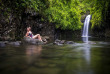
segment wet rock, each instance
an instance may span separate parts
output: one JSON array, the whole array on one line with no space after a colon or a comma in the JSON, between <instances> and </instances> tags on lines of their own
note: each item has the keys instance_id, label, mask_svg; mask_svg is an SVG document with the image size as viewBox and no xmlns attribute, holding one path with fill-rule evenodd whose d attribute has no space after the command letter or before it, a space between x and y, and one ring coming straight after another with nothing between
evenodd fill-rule
<instances>
[{"instance_id":1,"label":"wet rock","mask_svg":"<svg viewBox=\"0 0 110 74\"><path fill-rule=\"evenodd\" d=\"M41 40L45 43L49 42L45 39L43 39Z\"/></svg>"},{"instance_id":2,"label":"wet rock","mask_svg":"<svg viewBox=\"0 0 110 74\"><path fill-rule=\"evenodd\" d=\"M58 45L69 44L75 44L75 42L71 41L62 40L56 39L54 43L52 43Z\"/></svg>"},{"instance_id":3,"label":"wet rock","mask_svg":"<svg viewBox=\"0 0 110 74\"><path fill-rule=\"evenodd\" d=\"M59 46L64 45L60 43L56 44L59 45Z\"/></svg>"},{"instance_id":4,"label":"wet rock","mask_svg":"<svg viewBox=\"0 0 110 74\"><path fill-rule=\"evenodd\" d=\"M55 42L60 42L62 40L56 39Z\"/></svg>"},{"instance_id":5,"label":"wet rock","mask_svg":"<svg viewBox=\"0 0 110 74\"><path fill-rule=\"evenodd\" d=\"M14 42L15 47L16 46L19 46L21 44L18 42Z\"/></svg>"},{"instance_id":6,"label":"wet rock","mask_svg":"<svg viewBox=\"0 0 110 74\"><path fill-rule=\"evenodd\" d=\"M16 41L19 42L21 44L23 42L20 41Z\"/></svg>"},{"instance_id":7,"label":"wet rock","mask_svg":"<svg viewBox=\"0 0 110 74\"><path fill-rule=\"evenodd\" d=\"M49 40L49 37L47 36L43 36L42 39L43 42L45 43L49 42L46 40Z\"/></svg>"},{"instance_id":8,"label":"wet rock","mask_svg":"<svg viewBox=\"0 0 110 74\"><path fill-rule=\"evenodd\" d=\"M61 40L60 43L60 44L64 44L65 42L65 40Z\"/></svg>"},{"instance_id":9,"label":"wet rock","mask_svg":"<svg viewBox=\"0 0 110 74\"><path fill-rule=\"evenodd\" d=\"M61 41L62 40L56 39L54 43L53 44L59 45Z\"/></svg>"},{"instance_id":10,"label":"wet rock","mask_svg":"<svg viewBox=\"0 0 110 74\"><path fill-rule=\"evenodd\" d=\"M66 44L75 44L75 42L71 41L67 41Z\"/></svg>"},{"instance_id":11,"label":"wet rock","mask_svg":"<svg viewBox=\"0 0 110 74\"><path fill-rule=\"evenodd\" d=\"M48 36L44 36L44 38L48 40L49 39L51 38Z\"/></svg>"},{"instance_id":12,"label":"wet rock","mask_svg":"<svg viewBox=\"0 0 110 74\"><path fill-rule=\"evenodd\" d=\"M110 44L109 42L99 42L99 44L107 44L105 45Z\"/></svg>"},{"instance_id":13,"label":"wet rock","mask_svg":"<svg viewBox=\"0 0 110 74\"><path fill-rule=\"evenodd\" d=\"M89 42L89 44L97 44L94 42Z\"/></svg>"},{"instance_id":14,"label":"wet rock","mask_svg":"<svg viewBox=\"0 0 110 74\"><path fill-rule=\"evenodd\" d=\"M21 43L17 41L15 42L9 42L8 44L10 45L19 46L20 44Z\"/></svg>"},{"instance_id":15,"label":"wet rock","mask_svg":"<svg viewBox=\"0 0 110 74\"><path fill-rule=\"evenodd\" d=\"M10 42L8 41L4 41L5 44L8 44Z\"/></svg>"},{"instance_id":16,"label":"wet rock","mask_svg":"<svg viewBox=\"0 0 110 74\"><path fill-rule=\"evenodd\" d=\"M3 42L0 42L0 47L5 47L7 45Z\"/></svg>"},{"instance_id":17,"label":"wet rock","mask_svg":"<svg viewBox=\"0 0 110 74\"><path fill-rule=\"evenodd\" d=\"M44 44L44 42L37 39L33 39L28 37L24 37L23 41L25 45L26 44Z\"/></svg>"},{"instance_id":18,"label":"wet rock","mask_svg":"<svg viewBox=\"0 0 110 74\"><path fill-rule=\"evenodd\" d=\"M64 44L58 43L53 42L55 43L52 44L57 45L62 45Z\"/></svg>"}]
</instances>

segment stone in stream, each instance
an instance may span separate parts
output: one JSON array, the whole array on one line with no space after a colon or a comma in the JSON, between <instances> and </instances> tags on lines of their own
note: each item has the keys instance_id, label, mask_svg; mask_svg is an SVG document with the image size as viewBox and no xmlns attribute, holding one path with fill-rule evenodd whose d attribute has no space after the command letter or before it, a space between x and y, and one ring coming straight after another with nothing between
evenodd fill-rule
<instances>
[{"instance_id":1,"label":"stone in stream","mask_svg":"<svg viewBox=\"0 0 110 74\"><path fill-rule=\"evenodd\" d=\"M61 42L61 40L57 39L55 40L56 44L57 42Z\"/></svg>"},{"instance_id":2,"label":"stone in stream","mask_svg":"<svg viewBox=\"0 0 110 74\"><path fill-rule=\"evenodd\" d=\"M5 47L7 45L3 42L0 42L0 47Z\"/></svg>"},{"instance_id":3,"label":"stone in stream","mask_svg":"<svg viewBox=\"0 0 110 74\"><path fill-rule=\"evenodd\" d=\"M4 41L5 44L8 44L10 42L8 41Z\"/></svg>"},{"instance_id":4,"label":"stone in stream","mask_svg":"<svg viewBox=\"0 0 110 74\"><path fill-rule=\"evenodd\" d=\"M11 45L18 46L20 45L20 42L18 41L14 41L16 42L10 42L7 44Z\"/></svg>"},{"instance_id":5,"label":"stone in stream","mask_svg":"<svg viewBox=\"0 0 110 74\"><path fill-rule=\"evenodd\" d=\"M75 42L71 41L67 41L66 44L75 44Z\"/></svg>"},{"instance_id":6,"label":"stone in stream","mask_svg":"<svg viewBox=\"0 0 110 74\"><path fill-rule=\"evenodd\" d=\"M19 46L20 44L21 43L17 41L15 42L14 43L15 46Z\"/></svg>"},{"instance_id":7,"label":"stone in stream","mask_svg":"<svg viewBox=\"0 0 110 74\"><path fill-rule=\"evenodd\" d=\"M62 40L56 39L54 43L52 43L58 45L69 44L75 44L75 42L71 41Z\"/></svg>"},{"instance_id":8,"label":"stone in stream","mask_svg":"<svg viewBox=\"0 0 110 74\"><path fill-rule=\"evenodd\" d=\"M60 45L61 40L58 39L57 38L53 44Z\"/></svg>"},{"instance_id":9,"label":"stone in stream","mask_svg":"<svg viewBox=\"0 0 110 74\"><path fill-rule=\"evenodd\" d=\"M42 40L44 39L49 40L51 38L48 36L44 36L43 35Z\"/></svg>"},{"instance_id":10,"label":"stone in stream","mask_svg":"<svg viewBox=\"0 0 110 74\"><path fill-rule=\"evenodd\" d=\"M65 43L65 40L61 40L60 43L63 44Z\"/></svg>"},{"instance_id":11,"label":"stone in stream","mask_svg":"<svg viewBox=\"0 0 110 74\"><path fill-rule=\"evenodd\" d=\"M87 44L97 44L94 42L90 42Z\"/></svg>"}]
</instances>

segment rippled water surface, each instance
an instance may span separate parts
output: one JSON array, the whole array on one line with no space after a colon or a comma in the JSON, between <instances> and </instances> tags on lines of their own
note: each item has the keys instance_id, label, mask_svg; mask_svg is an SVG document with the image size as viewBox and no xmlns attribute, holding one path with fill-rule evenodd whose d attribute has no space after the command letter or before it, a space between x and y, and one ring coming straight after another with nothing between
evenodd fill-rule
<instances>
[{"instance_id":1,"label":"rippled water surface","mask_svg":"<svg viewBox=\"0 0 110 74\"><path fill-rule=\"evenodd\" d=\"M81 42L80 38L79 40L77 39L75 44L69 45L64 45L60 46L51 44L52 43L45 45L30 45L12 46L8 46L1 48L0 49L0 74L110 74L110 41L105 39L101 39L97 38L99 39L89 39L91 40L87 43Z\"/></svg>"}]
</instances>

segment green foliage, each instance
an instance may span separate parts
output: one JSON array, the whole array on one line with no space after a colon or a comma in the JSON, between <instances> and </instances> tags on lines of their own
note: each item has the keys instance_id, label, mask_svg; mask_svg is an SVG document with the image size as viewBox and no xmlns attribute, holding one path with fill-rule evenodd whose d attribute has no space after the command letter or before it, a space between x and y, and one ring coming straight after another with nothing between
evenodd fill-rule
<instances>
[{"instance_id":1,"label":"green foliage","mask_svg":"<svg viewBox=\"0 0 110 74\"><path fill-rule=\"evenodd\" d=\"M16 11L18 14L23 12L24 9L32 11L34 11L38 14L43 16L44 18L48 18L45 20L49 20L48 21L56 24L56 28L66 29L70 29L74 30L79 29L81 28L81 24L82 24L80 20L81 19L81 15L80 13L82 12L80 7L79 4L80 6L80 1L78 0L21 0L17 1L19 0L14 0L12 3L11 0L7 0L7 2L9 3L5 3L5 2L6 0L2 1L4 2L4 4L9 5L9 8L13 9L15 13ZM43 18L40 20L43 21Z\"/></svg>"},{"instance_id":2,"label":"green foliage","mask_svg":"<svg viewBox=\"0 0 110 74\"><path fill-rule=\"evenodd\" d=\"M91 2L90 6L91 4L91 10L90 11L92 15L92 21L91 19L92 24L92 28L94 28L94 26L101 27L99 26L104 26L104 21L105 23L106 17L108 15L106 15L109 5L110 1L108 0L93 0L89 1Z\"/></svg>"},{"instance_id":3,"label":"green foliage","mask_svg":"<svg viewBox=\"0 0 110 74\"><path fill-rule=\"evenodd\" d=\"M81 16L80 13L80 9L78 8L79 2L78 0L68 0L70 1L64 0L50 0L49 3L50 4L48 8L48 10L47 8L45 12L47 17L50 22L56 23L56 28L60 28L59 27L62 29L74 29L72 30L80 29L81 28L81 24L80 20Z\"/></svg>"},{"instance_id":4,"label":"green foliage","mask_svg":"<svg viewBox=\"0 0 110 74\"><path fill-rule=\"evenodd\" d=\"M73 29L71 30L81 29L82 24L81 21L81 15L83 15L88 11L90 11L90 14L92 14L92 18L91 23L92 21L92 27L97 26L104 25L102 24L106 19L106 17L108 13L107 12L107 11L109 7L110 1L108 0L1 0L0 3L1 4L0 9L6 8L7 10L8 11L3 13L5 14L6 16L8 12L12 12L18 14L19 17L19 13L21 16L23 12L24 13L27 10L29 10L30 12L34 12L33 11L37 13L37 15L41 15L42 17L41 16L41 21L45 21L44 20L54 23L56 26L56 28L67 29Z\"/></svg>"},{"instance_id":5,"label":"green foliage","mask_svg":"<svg viewBox=\"0 0 110 74\"><path fill-rule=\"evenodd\" d=\"M87 11L90 11L91 6L90 5L90 1L86 0L88 1L84 0L80 0L79 9L80 7L81 15L86 14Z\"/></svg>"}]
</instances>

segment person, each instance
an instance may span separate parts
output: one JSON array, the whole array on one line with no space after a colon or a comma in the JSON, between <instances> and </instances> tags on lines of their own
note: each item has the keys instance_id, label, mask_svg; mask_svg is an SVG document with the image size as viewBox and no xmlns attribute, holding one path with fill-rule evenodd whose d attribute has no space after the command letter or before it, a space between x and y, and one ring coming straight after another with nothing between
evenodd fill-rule
<instances>
[{"instance_id":1,"label":"person","mask_svg":"<svg viewBox=\"0 0 110 74\"><path fill-rule=\"evenodd\" d=\"M38 40L42 41L40 34L33 35L32 30L31 32L31 27L27 27L27 32L25 36L31 38L36 39L40 39Z\"/></svg>"}]
</instances>

